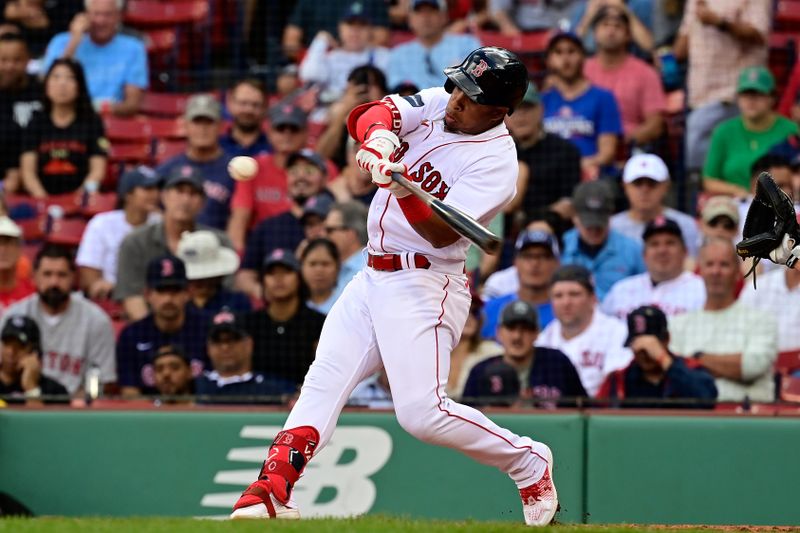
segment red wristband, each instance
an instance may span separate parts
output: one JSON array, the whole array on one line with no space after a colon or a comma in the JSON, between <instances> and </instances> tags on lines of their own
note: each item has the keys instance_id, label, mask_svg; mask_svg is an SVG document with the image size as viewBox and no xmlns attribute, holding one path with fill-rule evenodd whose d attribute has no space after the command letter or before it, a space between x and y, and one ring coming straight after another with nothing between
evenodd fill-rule
<instances>
[{"instance_id":1,"label":"red wristband","mask_svg":"<svg viewBox=\"0 0 800 533\"><path fill-rule=\"evenodd\" d=\"M401 198L397 198L398 203L405 217L411 225L428 220L433 214L431 208L421 200L410 193L409 195Z\"/></svg>"}]
</instances>

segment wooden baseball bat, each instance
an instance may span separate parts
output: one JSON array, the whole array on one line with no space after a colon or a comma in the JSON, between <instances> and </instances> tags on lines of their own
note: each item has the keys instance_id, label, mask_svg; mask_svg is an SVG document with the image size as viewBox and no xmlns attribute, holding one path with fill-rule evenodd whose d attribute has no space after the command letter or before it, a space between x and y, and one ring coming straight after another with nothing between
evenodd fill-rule
<instances>
[{"instance_id":1,"label":"wooden baseball bat","mask_svg":"<svg viewBox=\"0 0 800 533\"><path fill-rule=\"evenodd\" d=\"M401 174L394 172L392 176L392 180L410 192L426 204L446 223L461 235L469 240L487 253L494 255L499 252L502 246L502 240L471 217L454 207L448 205L421 189Z\"/></svg>"}]
</instances>

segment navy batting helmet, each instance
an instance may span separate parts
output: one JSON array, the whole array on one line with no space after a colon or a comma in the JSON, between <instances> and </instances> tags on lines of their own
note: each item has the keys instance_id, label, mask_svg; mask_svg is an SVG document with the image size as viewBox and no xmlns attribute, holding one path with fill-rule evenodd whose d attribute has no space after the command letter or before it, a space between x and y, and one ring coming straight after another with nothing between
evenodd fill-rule
<instances>
[{"instance_id":1,"label":"navy batting helmet","mask_svg":"<svg viewBox=\"0 0 800 533\"><path fill-rule=\"evenodd\" d=\"M513 111L522 100L528 85L528 73L526 68L515 54L505 49L498 47L482 47L470 53L460 65L444 69L444 73L447 77L444 87L448 93L452 93L454 86L458 87L473 101L482 105L500 106L509 108L508 114L511 115Z\"/></svg>"}]
</instances>

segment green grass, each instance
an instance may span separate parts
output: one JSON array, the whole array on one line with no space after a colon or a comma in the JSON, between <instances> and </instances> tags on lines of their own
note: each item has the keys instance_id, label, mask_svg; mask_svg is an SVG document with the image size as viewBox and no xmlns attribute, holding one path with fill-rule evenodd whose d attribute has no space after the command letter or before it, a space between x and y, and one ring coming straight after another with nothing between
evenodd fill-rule
<instances>
[{"instance_id":1,"label":"green grass","mask_svg":"<svg viewBox=\"0 0 800 533\"><path fill-rule=\"evenodd\" d=\"M497 522L415 520L383 516L370 516L352 519L310 519L299 521L276 521L268 523L261 521L216 521L181 518L70 518L60 517L25 519L12 518L0 519L0 532L29 533L51 532L64 533L124 533L128 532L145 533L190 533L245 532L338 533L347 532L366 533L422 532L473 533L491 533L532 531L523 525ZM681 533L728 531L739 528L717 528L706 526L673 528L661 526L652 527L642 526L596 526L561 525L547 528L547 533L630 533L634 532Z\"/></svg>"}]
</instances>

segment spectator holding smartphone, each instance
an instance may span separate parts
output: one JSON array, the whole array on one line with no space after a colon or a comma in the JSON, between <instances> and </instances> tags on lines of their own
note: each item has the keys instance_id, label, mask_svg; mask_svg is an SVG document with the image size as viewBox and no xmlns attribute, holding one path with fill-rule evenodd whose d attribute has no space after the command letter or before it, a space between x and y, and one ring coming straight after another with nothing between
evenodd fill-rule
<instances>
[{"instance_id":1,"label":"spectator holding smartphone","mask_svg":"<svg viewBox=\"0 0 800 533\"><path fill-rule=\"evenodd\" d=\"M346 147L349 136L346 127L347 118L351 110L357 106L372 101L380 100L388 94L387 82L384 73L373 65L362 65L352 70L348 76L347 83L341 98L330 106L328 110L328 126L318 140L316 144L316 149L319 154L331 160L341 169L348 164L348 159Z\"/></svg>"},{"instance_id":2,"label":"spectator holding smartphone","mask_svg":"<svg viewBox=\"0 0 800 533\"><path fill-rule=\"evenodd\" d=\"M318 84L321 90L320 99L324 102L333 102L342 95L347 85L347 76L355 68L362 65L373 66L385 72L389 62L389 51L385 47L372 45L370 41L372 32L372 17L361 2L354 2L345 8L338 25L338 43L332 35L324 30L317 33L309 46L305 57L300 65L299 75L302 80Z\"/></svg>"}]
</instances>

